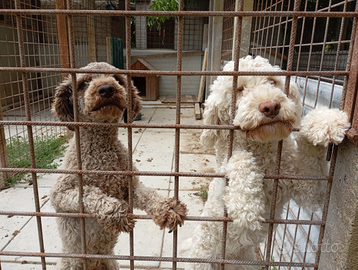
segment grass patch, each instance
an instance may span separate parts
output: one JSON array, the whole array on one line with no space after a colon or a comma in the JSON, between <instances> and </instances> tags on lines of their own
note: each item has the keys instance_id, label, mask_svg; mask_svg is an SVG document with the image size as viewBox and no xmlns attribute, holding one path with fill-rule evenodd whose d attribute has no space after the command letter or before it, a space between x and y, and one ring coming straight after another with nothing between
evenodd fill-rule
<instances>
[{"instance_id":1,"label":"grass patch","mask_svg":"<svg viewBox=\"0 0 358 270\"><path fill-rule=\"evenodd\" d=\"M67 137L41 136L34 138L35 158L36 164L36 168L47 169L55 169L60 165L53 162L56 158L62 157L66 148L65 144ZM31 168L31 162L29 142L27 137L13 137L8 140L6 145L8 154L8 158L10 167L15 168ZM23 173L18 173L9 178L5 183L6 186L10 186L22 180L29 180L29 174Z\"/></svg>"},{"instance_id":2,"label":"grass patch","mask_svg":"<svg viewBox=\"0 0 358 270\"><path fill-rule=\"evenodd\" d=\"M208 196L208 192L205 188L204 185L201 185L200 187L200 191L197 192L192 194L193 193L188 193L188 196L191 197L192 197L192 195L198 196L202 198L201 199L205 202L207 200Z\"/></svg>"}]
</instances>

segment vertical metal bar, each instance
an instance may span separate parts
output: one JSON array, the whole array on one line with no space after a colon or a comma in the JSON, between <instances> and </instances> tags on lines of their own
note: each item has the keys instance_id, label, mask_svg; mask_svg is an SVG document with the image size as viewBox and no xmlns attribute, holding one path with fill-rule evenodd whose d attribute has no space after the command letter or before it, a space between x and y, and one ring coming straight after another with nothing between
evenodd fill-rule
<instances>
[{"instance_id":1,"label":"vertical metal bar","mask_svg":"<svg viewBox=\"0 0 358 270\"><path fill-rule=\"evenodd\" d=\"M21 15L16 15L16 22L18 41L19 50L20 58L20 63L21 67L26 67L25 51L23 33L23 24ZM31 122L31 115L28 84L27 77L27 72L22 72L22 86L24 94L24 98L26 113L26 120ZM27 129L29 144L31 163L31 168L36 168L33 134L32 126L28 125ZM41 212L37 179L37 173L32 173L33 188L35 205L36 212ZM43 234L42 224L41 217L37 216L36 218L38 231L39 243L41 253L45 253ZM45 257L41 257L42 269L46 270L46 262ZM15 9L19 9L21 8L19 0L15 0Z\"/></svg>"},{"instance_id":2,"label":"vertical metal bar","mask_svg":"<svg viewBox=\"0 0 358 270\"><path fill-rule=\"evenodd\" d=\"M6 139L5 132L3 124L1 127L0 125L0 168L7 168L9 167L8 156L6 146ZM0 189L5 186L4 185L5 181L8 179L10 174L6 172L0 172ZM2 111L1 98L0 101L0 121L3 120Z\"/></svg>"},{"instance_id":3,"label":"vertical metal bar","mask_svg":"<svg viewBox=\"0 0 358 270\"><path fill-rule=\"evenodd\" d=\"M322 243L323 243L323 238L324 236L327 218L330 199L330 195L332 187L333 182L333 178L335 167L337 156L338 151L338 147L337 145L333 145L333 151L329 174L332 178L327 182L326 195L325 201L322 213L322 220L325 224L321 226L319 234L317 250L315 263L318 265L320 260ZM318 270L318 266L317 266L313 268L315 269L313 270Z\"/></svg>"},{"instance_id":4,"label":"vertical metal bar","mask_svg":"<svg viewBox=\"0 0 358 270\"><path fill-rule=\"evenodd\" d=\"M288 31L288 17L286 17L285 26L285 30L283 40L282 49L282 53L280 66L282 67L283 66L284 56L285 47L286 35ZM288 10L287 8L288 12L290 10L291 2L292 1L288 1ZM284 6L284 1L283 4Z\"/></svg>"},{"instance_id":5,"label":"vertical metal bar","mask_svg":"<svg viewBox=\"0 0 358 270\"><path fill-rule=\"evenodd\" d=\"M70 68L76 68L75 50L74 29L73 15L67 15L68 36L70 57ZM79 122L78 94L77 83L76 77L76 73L71 73L72 82L73 98L74 122ZM80 128L76 125L75 130L76 154L78 166L78 170L82 170L81 144L80 141ZM86 243L85 218L80 218L81 234L81 245L82 253L87 254ZM83 196L83 187L84 183L82 174L78 174L79 199L80 213L84 213ZM67 9L70 10L72 9L72 0L67 0ZM87 268L87 260L83 257L83 266L84 270L88 269Z\"/></svg>"},{"instance_id":6,"label":"vertical metal bar","mask_svg":"<svg viewBox=\"0 0 358 270\"><path fill-rule=\"evenodd\" d=\"M288 58L287 71L292 71L292 66L294 50L297 29L297 25L298 19L296 15L292 20L290 41ZM274 182L272 196L271 204L270 219L275 219L275 211L277 196L277 194L279 179L275 179ZM266 256L266 261L270 261L271 257L271 249L273 233L273 223L270 223L268 233L267 249ZM282 152L283 141L281 140L278 144L277 156L276 169L275 168L276 174L280 173L281 158ZM290 82L290 76L286 76L285 85L285 91L286 95L288 94ZM294 5L294 11L299 11L300 0L295 0ZM269 266L267 264L264 269L268 270Z\"/></svg>"},{"instance_id":7,"label":"vertical metal bar","mask_svg":"<svg viewBox=\"0 0 358 270\"><path fill-rule=\"evenodd\" d=\"M126 44L126 69L129 70L131 69L131 16L126 16L125 18ZM133 99L132 92L130 88L131 84L131 77L128 73L127 77L128 101L127 113L128 111L128 123L131 123L135 116L133 115L132 108ZM132 128L130 125L127 130L128 134L128 170L131 171L133 170L132 135ZM134 231L129 232L130 256L131 256L130 263L130 270L134 270L134 258L133 260L134 252ZM130 213L133 213L133 188L131 180L128 186L128 191L129 195L128 197L130 208ZM128 11L130 10L130 0L125 0L125 10ZM134 176L130 176L132 181L133 177Z\"/></svg>"},{"instance_id":8,"label":"vertical metal bar","mask_svg":"<svg viewBox=\"0 0 358 270\"><path fill-rule=\"evenodd\" d=\"M269 60L270 58L270 50L267 50L269 34L270 27L270 23L271 17L268 16L267 19L266 35L266 38L264 44L265 49L264 53L264 57L268 58ZM271 10L272 6L272 0L271 1L269 5L267 0L267 6L266 8ZM266 25L265 24L266 23L264 23L264 27L264 29ZM264 18L264 22L265 22L265 21L266 19L267 18ZM267 54L268 56L265 55ZM272 37L272 34L271 35Z\"/></svg>"},{"instance_id":9,"label":"vertical metal bar","mask_svg":"<svg viewBox=\"0 0 358 270\"><path fill-rule=\"evenodd\" d=\"M354 55L358 56L357 51L358 48L357 43L358 45L357 37L358 33L357 24L357 20L356 16L353 20L353 23L351 37L349 46L349 50L346 68L346 70L353 70L351 69L352 59L353 55ZM350 81L349 76L346 76L343 87L341 104L340 105L340 109L343 110L343 109L347 112L349 116L352 114L347 111L348 108L350 110L351 106L345 107L345 103L348 93L347 91L351 92L355 90L354 83L349 88ZM355 11L358 12L358 0L356 3ZM357 72L357 62L353 61L356 70ZM358 76L354 76L356 82ZM349 102L353 102L350 98ZM357 57L355 60L358 61ZM351 93L349 93L350 97Z\"/></svg>"},{"instance_id":10,"label":"vertical metal bar","mask_svg":"<svg viewBox=\"0 0 358 270\"><path fill-rule=\"evenodd\" d=\"M342 38L343 32L343 28L345 20L345 17L342 17L341 22L340 31L338 40L337 45L337 52L335 62L335 66L334 70L337 70L337 68L340 52ZM335 78L337 77L333 76L332 84L331 93L329 101L329 106L327 107L331 108L332 104L333 94L334 94ZM347 1L349 0L345 0L344 6L343 8L343 12L347 11L346 10ZM331 148L332 147L328 148L331 149Z\"/></svg>"},{"instance_id":11,"label":"vertical metal bar","mask_svg":"<svg viewBox=\"0 0 358 270\"><path fill-rule=\"evenodd\" d=\"M311 36L309 53L307 67L307 71L309 71L310 67L312 53L314 37L315 37L315 31L317 19L317 17L314 17L313 23L313 27ZM307 90L308 78L306 75L305 84L302 100L302 104L304 107L305 101ZM315 10L316 12L318 11L318 7L319 1L316 2Z\"/></svg>"},{"instance_id":12,"label":"vertical metal bar","mask_svg":"<svg viewBox=\"0 0 358 270\"><path fill-rule=\"evenodd\" d=\"M302 23L301 32L300 41L300 45L302 45L303 41L303 39L305 28L306 17L303 17L302 20L303 20ZM299 70L300 58L301 54L302 46L299 46L298 51L299 49L298 54L296 68L296 70ZM307 11L307 7L308 1L306 1L305 4L304 11Z\"/></svg>"},{"instance_id":13,"label":"vertical metal bar","mask_svg":"<svg viewBox=\"0 0 358 270\"><path fill-rule=\"evenodd\" d=\"M309 242L312 225L309 225L309 227L307 235L307 239L305 247L304 255L303 260L303 262L306 262L307 251ZM313 211L311 214L310 220L312 221L313 219Z\"/></svg>"},{"instance_id":14,"label":"vertical metal bar","mask_svg":"<svg viewBox=\"0 0 358 270\"><path fill-rule=\"evenodd\" d=\"M322 50L322 52L320 62L319 71L321 71L322 70L325 53L326 42L328 31L329 24L330 18L331 17L327 17L326 20L326 24L323 43ZM314 105L315 108L317 106L319 91L320 84L321 80L321 76L318 77L316 95ZM329 12L331 11L331 1L329 1L328 13Z\"/></svg>"},{"instance_id":15,"label":"vertical metal bar","mask_svg":"<svg viewBox=\"0 0 358 270\"><path fill-rule=\"evenodd\" d=\"M239 63L241 43L242 25L242 17L237 17L237 23L236 32L234 36L236 37L235 43L234 54L235 58L234 59L234 71L239 71ZM231 100L231 106L230 125L232 125L235 117L236 97L236 93L238 76L233 76L233 82ZM222 245L221 258L225 260L226 251L226 247L227 225L227 221L224 221L223 224ZM233 150L234 130L230 130L229 134L228 155L227 159L229 160L231 158ZM234 9L239 11L243 11L244 4L244 0L238 0L238 7ZM220 270L224 270L226 264L222 263L220 266ZM224 210L224 217L228 216L226 208ZM228 185L228 179L226 179L226 185Z\"/></svg>"},{"instance_id":16,"label":"vertical metal bar","mask_svg":"<svg viewBox=\"0 0 358 270\"><path fill-rule=\"evenodd\" d=\"M280 15L279 20L279 24L277 37L276 42L276 47L274 61L273 65L276 65L276 61L279 49L279 41L281 30L282 21L282 17ZM281 3L281 13L283 10L284 3L282 0ZM284 55L284 50L283 48L282 53L280 58L282 59Z\"/></svg>"},{"instance_id":17,"label":"vertical metal bar","mask_svg":"<svg viewBox=\"0 0 358 270\"><path fill-rule=\"evenodd\" d=\"M182 58L183 36L183 28L184 20L183 16L178 18L177 55L177 70L180 71L182 70ZM176 124L180 124L181 99L181 87L182 77L177 75L177 81L176 104ZM179 172L180 145L180 128L175 128L175 156L174 158L175 162L175 172ZM178 231L174 229L173 234L173 258L172 269L177 270L177 263L175 259L177 258L177 249ZM179 176L174 176L174 196L177 200L179 196ZM180 0L178 10L183 12L184 6L184 1Z\"/></svg>"},{"instance_id":18,"label":"vertical metal bar","mask_svg":"<svg viewBox=\"0 0 358 270\"><path fill-rule=\"evenodd\" d=\"M284 243L285 243L286 233L288 225L286 224L284 224L283 236L282 239L281 244L281 248L279 260L281 263L282 259L285 246ZM286 216L285 218L287 221L289 213L290 209L290 202L288 202ZM279 270L281 269L281 266L279 266L278 269Z\"/></svg>"},{"instance_id":19,"label":"vertical metal bar","mask_svg":"<svg viewBox=\"0 0 358 270\"><path fill-rule=\"evenodd\" d=\"M272 55L272 51L273 39L275 31L275 25L276 17L273 17L273 23L271 37L269 49L269 59L270 59ZM275 7L274 11L277 11L277 5L278 7L277 3L274 5ZM271 2L271 9L272 7L272 0Z\"/></svg>"},{"instance_id":20,"label":"vertical metal bar","mask_svg":"<svg viewBox=\"0 0 358 270\"><path fill-rule=\"evenodd\" d=\"M341 108L344 108L344 111L348 114L350 122L352 119L354 110L354 106L356 99L356 88L358 84L358 26L358 21L355 16L353 26L355 26L352 31L352 34L350 46L350 51L348 59L347 67L346 69L350 71L350 75L346 80L346 87L343 92L343 98L341 104ZM355 11L358 12L358 0Z\"/></svg>"}]
</instances>

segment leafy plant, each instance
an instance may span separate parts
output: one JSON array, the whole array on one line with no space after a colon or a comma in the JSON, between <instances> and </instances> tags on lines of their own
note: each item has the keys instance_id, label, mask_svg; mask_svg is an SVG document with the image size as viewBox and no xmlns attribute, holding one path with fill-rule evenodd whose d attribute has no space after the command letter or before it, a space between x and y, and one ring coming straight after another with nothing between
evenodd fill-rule
<instances>
[{"instance_id":1,"label":"leafy plant","mask_svg":"<svg viewBox=\"0 0 358 270\"><path fill-rule=\"evenodd\" d=\"M203 185L201 185L200 190L198 193L199 196L205 201L206 201L208 197L208 193L206 189L205 189Z\"/></svg>"},{"instance_id":2,"label":"leafy plant","mask_svg":"<svg viewBox=\"0 0 358 270\"><path fill-rule=\"evenodd\" d=\"M148 8L153 11L178 11L179 9L179 0L153 0ZM151 16L147 18L147 24L150 28L151 30L154 26L158 31L164 23L166 21L170 19L174 19L174 17L164 16ZM196 5L195 1L193 0L184 0L184 7Z\"/></svg>"},{"instance_id":3,"label":"leafy plant","mask_svg":"<svg viewBox=\"0 0 358 270\"><path fill-rule=\"evenodd\" d=\"M259 265L258 270L264 270L265 268L265 266L260 266ZM273 270L278 270L276 266L271 266L270 269ZM273 262L275 262L275 260L273 256L270 261Z\"/></svg>"},{"instance_id":4,"label":"leafy plant","mask_svg":"<svg viewBox=\"0 0 358 270\"><path fill-rule=\"evenodd\" d=\"M40 137L34 138L34 147L36 167L44 169L53 169L57 168L59 164L52 162L57 158L62 156L66 148L64 144L67 138L65 137L42 136ZM8 158L10 166L14 168L31 168L31 160L29 143L27 137L13 137L8 140L6 145L8 154ZM6 187L12 185L23 179L28 180L25 173L18 173L9 178L5 183Z\"/></svg>"}]
</instances>

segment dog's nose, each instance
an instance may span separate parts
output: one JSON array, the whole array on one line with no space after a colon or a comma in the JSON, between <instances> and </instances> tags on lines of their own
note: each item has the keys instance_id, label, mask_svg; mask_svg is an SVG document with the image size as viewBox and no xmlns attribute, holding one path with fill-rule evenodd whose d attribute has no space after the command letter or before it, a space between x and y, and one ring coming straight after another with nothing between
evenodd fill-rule
<instances>
[{"instance_id":1,"label":"dog's nose","mask_svg":"<svg viewBox=\"0 0 358 270\"><path fill-rule=\"evenodd\" d=\"M105 98L109 98L113 96L115 89L116 88L112 85L108 84L106 85L102 85L97 88L97 93L103 97Z\"/></svg>"},{"instance_id":2,"label":"dog's nose","mask_svg":"<svg viewBox=\"0 0 358 270\"><path fill-rule=\"evenodd\" d=\"M273 118L277 116L281 107L280 102L276 100L272 101L268 101L262 102L259 104L259 111L265 115L266 117Z\"/></svg>"}]
</instances>

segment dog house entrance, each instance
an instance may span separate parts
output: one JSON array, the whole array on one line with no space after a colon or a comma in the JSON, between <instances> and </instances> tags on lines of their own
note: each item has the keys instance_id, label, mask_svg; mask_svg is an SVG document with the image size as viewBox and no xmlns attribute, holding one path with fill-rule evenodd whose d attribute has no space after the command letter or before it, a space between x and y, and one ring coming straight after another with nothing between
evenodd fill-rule
<instances>
[{"instance_id":1,"label":"dog house entrance","mask_svg":"<svg viewBox=\"0 0 358 270\"><path fill-rule=\"evenodd\" d=\"M142 98L146 96L146 77L133 77L132 79L134 84L137 88L139 92L139 94Z\"/></svg>"},{"instance_id":2,"label":"dog house entrance","mask_svg":"<svg viewBox=\"0 0 358 270\"><path fill-rule=\"evenodd\" d=\"M155 75L151 75L149 74L147 75L133 75L132 78L134 84L138 89L143 100L150 100L154 101L158 99L159 93L159 76ZM151 71L155 70L155 68L151 66L148 62L143 59L139 59L133 64L132 65L132 70L146 70Z\"/></svg>"}]
</instances>

